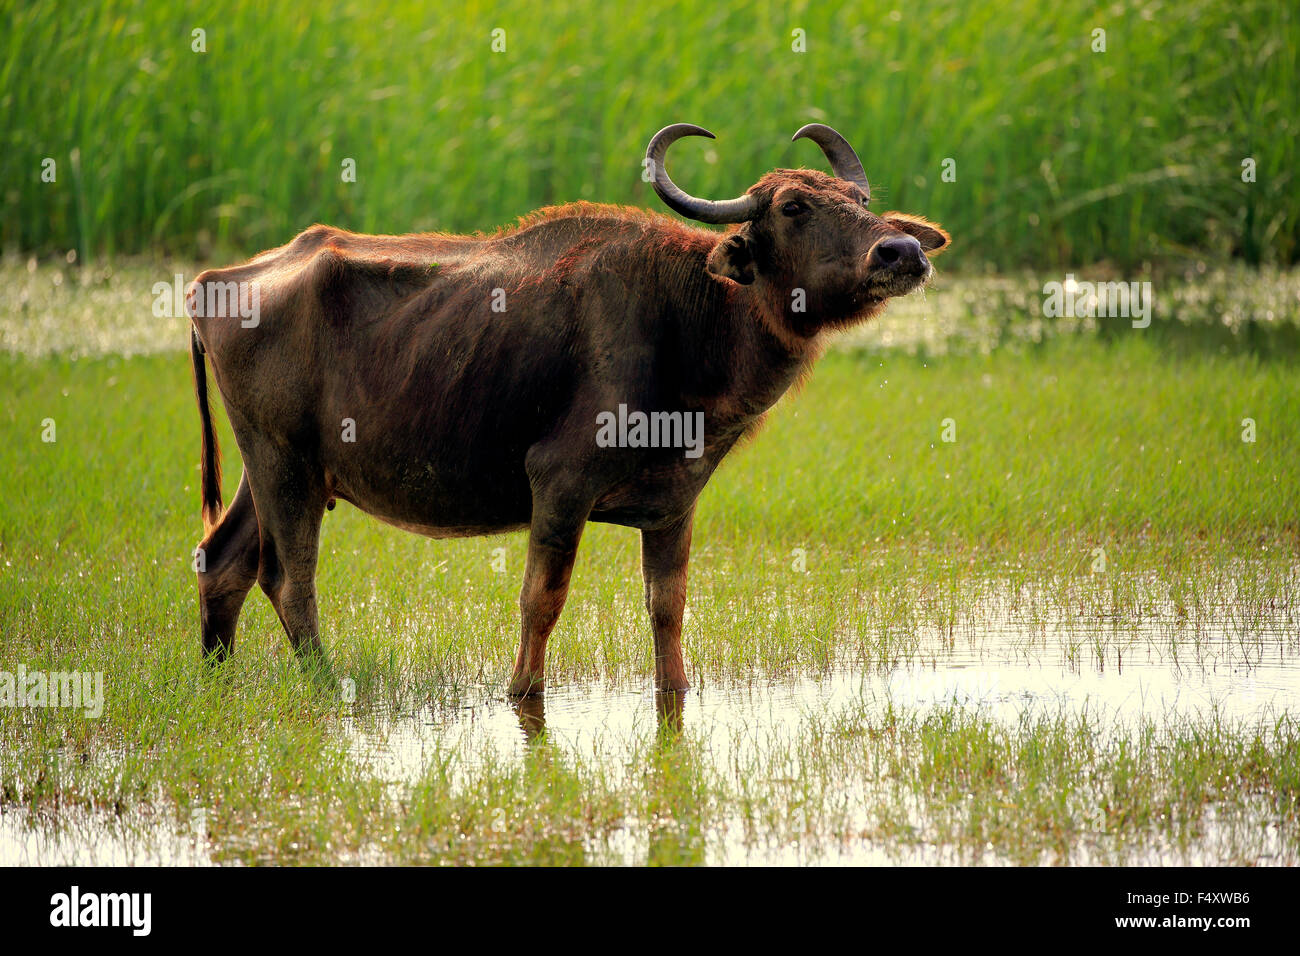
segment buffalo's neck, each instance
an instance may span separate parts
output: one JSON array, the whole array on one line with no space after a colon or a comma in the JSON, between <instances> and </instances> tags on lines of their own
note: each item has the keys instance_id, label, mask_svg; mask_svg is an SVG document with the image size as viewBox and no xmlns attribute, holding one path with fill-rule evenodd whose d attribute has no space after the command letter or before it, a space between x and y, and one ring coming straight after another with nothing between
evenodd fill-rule
<instances>
[{"instance_id":1,"label":"buffalo's neck","mask_svg":"<svg viewBox=\"0 0 1300 956\"><path fill-rule=\"evenodd\" d=\"M799 378L819 355L819 340L782 334L779 315L748 287L714 277L706 271L703 253L674 257L660 275L669 291L664 324L677 339L669 351L680 397L684 404L704 409L710 429L734 440L760 421L762 417Z\"/></svg>"}]
</instances>

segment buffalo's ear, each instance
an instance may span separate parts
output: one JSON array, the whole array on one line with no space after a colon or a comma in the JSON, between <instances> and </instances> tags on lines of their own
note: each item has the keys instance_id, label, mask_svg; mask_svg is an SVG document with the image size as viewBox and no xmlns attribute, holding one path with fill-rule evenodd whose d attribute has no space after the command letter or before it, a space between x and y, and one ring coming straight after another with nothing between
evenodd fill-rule
<instances>
[{"instance_id":1,"label":"buffalo's ear","mask_svg":"<svg viewBox=\"0 0 1300 956\"><path fill-rule=\"evenodd\" d=\"M881 218L891 227L912 236L918 240L924 252L931 254L943 251L950 244L950 236L939 224L930 222L921 217L895 212L887 212Z\"/></svg>"},{"instance_id":2,"label":"buffalo's ear","mask_svg":"<svg viewBox=\"0 0 1300 956\"><path fill-rule=\"evenodd\" d=\"M707 271L715 275L724 277L745 285L752 283L756 276L754 261L749 241L745 236L735 233L720 241L709 254L706 265Z\"/></svg>"}]
</instances>

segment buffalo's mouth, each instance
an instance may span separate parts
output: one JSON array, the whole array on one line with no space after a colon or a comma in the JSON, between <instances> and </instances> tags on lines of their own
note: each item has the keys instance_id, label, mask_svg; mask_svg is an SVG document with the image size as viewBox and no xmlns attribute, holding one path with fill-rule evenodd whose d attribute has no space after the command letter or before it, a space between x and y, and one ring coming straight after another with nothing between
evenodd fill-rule
<instances>
[{"instance_id":1,"label":"buffalo's mouth","mask_svg":"<svg viewBox=\"0 0 1300 956\"><path fill-rule=\"evenodd\" d=\"M867 275L860 286L860 293L869 299L880 300L909 294L924 286L933 273L933 268L927 260L923 258L919 262L894 265L874 270Z\"/></svg>"}]
</instances>

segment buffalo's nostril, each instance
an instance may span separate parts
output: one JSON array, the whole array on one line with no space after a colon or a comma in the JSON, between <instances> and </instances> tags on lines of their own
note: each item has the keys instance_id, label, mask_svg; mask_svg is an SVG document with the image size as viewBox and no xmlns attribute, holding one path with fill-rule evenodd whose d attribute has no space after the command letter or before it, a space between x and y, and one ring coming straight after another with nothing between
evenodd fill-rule
<instances>
[{"instance_id":1,"label":"buffalo's nostril","mask_svg":"<svg viewBox=\"0 0 1300 956\"><path fill-rule=\"evenodd\" d=\"M925 261L920 244L914 237L904 235L891 237L880 241L872 248L871 257L876 265L885 267L913 265L918 266Z\"/></svg>"}]
</instances>

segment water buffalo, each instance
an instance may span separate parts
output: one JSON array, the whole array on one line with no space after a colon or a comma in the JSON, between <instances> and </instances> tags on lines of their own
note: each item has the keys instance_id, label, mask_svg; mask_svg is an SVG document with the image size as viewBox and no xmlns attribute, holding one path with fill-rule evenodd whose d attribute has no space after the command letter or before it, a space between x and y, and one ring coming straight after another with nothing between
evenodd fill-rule
<instances>
[{"instance_id":1,"label":"water buffalo","mask_svg":"<svg viewBox=\"0 0 1300 956\"><path fill-rule=\"evenodd\" d=\"M816 360L828 332L870 319L893 297L917 290L933 272L927 257L950 242L945 230L916 216L869 212L870 187L860 162L843 136L818 123L798 131L824 151L836 175L805 169L772 171L736 200L708 201L689 196L671 181L663 163L667 147L682 136L713 136L699 127L676 123L652 137L645 156L656 192L673 211L695 221L732 225L723 233L639 209L580 203L542 209L491 235L368 236L318 225L241 266L204 272L188 290L192 359L202 424L202 507L206 534L197 551L203 653L217 660L231 652L240 609L255 580L269 597L297 654L308 659L321 652L314 581L322 513L339 498L397 527L440 538L529 529L520 642L508 692L519 697L543 690L545 645L564 603L578 541L589 519L641 530L645 602L653 628L656 688L665 692L688 688L680 641L694 509L699 494L724 456ZM204 353L210 363L243 458L244 473L230 507L222 512L218 452L208 400Z\"/></svg>"}]
</instances>

